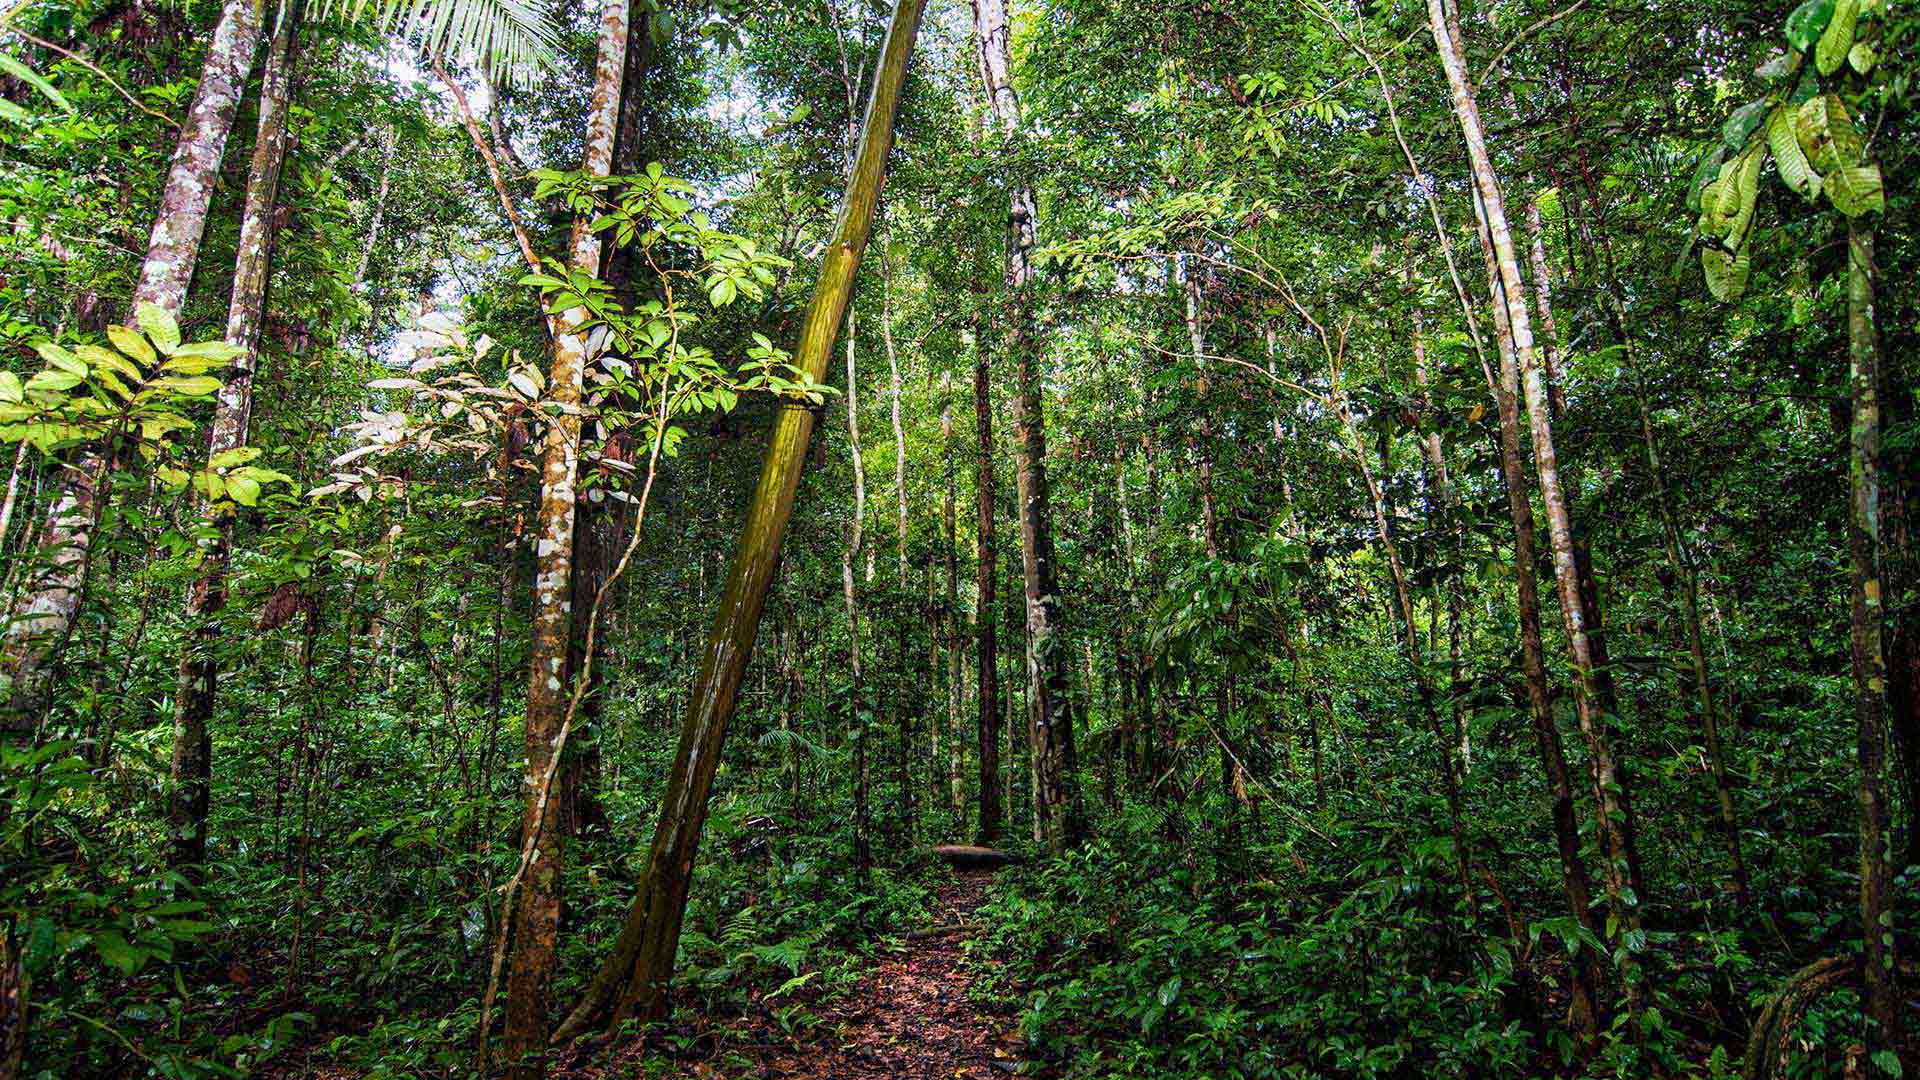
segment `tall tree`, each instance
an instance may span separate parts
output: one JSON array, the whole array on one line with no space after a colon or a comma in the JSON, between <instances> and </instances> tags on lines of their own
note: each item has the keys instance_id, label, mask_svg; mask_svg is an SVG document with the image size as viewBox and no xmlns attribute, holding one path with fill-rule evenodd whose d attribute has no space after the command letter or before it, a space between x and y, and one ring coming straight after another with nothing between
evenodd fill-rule
<instances>
[{"instance_id":1,"label":"tall tree","mask_svg":"<svg viewBox=\"0 0 1920 1080\"><path fill-rule=\"evenodd\" d=\"M511 919L513 936L503 1048L514 1080L533 1080L543 1074L548 1031L550 986L557 963L561 907L562 834L558 826L559 803L549 798L544 776L559 763L552 760L568 706L566 671L572 629L571 606L583 383L589 355L586 308L575 305L558 314L546 395L551 408L541 456L541 492L537 517L528 698L524 726L526 760L522 847L533 850ZM599 20L595 74L586 127L584 171L591 176L608 176L611 170L629 28L627 0L603 0ZM567 265L574 273L598 274L601 264L601 239L590 216L580 215L573 224Z\"/></svg>"},{"instance_id":2,"label":"tall tree","mask_svg":"<svg viewBox=\"0 0 1920 1080\"><path fill-rule=\"evenodd\" d=\"M134 310L147 303L176 318L183 306L197 259L224 152L261 36L258 8L252 0L227 0L210 40L195 94L177 140L132 299ZM114 461L112 447L89 447L60 465L57 490L49 505L41 534L38 569L12 610L0 648L0 667L11 682L5 713L8 727L29 727L45 703L47 663L67 637L81 603L100 507L100 486Z\"/></svg>"},{"instance_id":3,"label":"tall tree","mask_svg":"<svg viewBox=\"0 0 1920 1080\"><path fill-rule=\"evenodd\" d=\"M1030 183L1018 175L1008 177L1009 199L1005 280L1007 299L1001 335L1018 368L1014 407L1017 491L1026 599L1027 666L1036 789L1034 799L1038 827L1054 851L1077 845L1083 829L1074 774L1072 722L1067 684L1067 650L1061 621L1046 465L1045 417L1039 377L1039 344L1034 333L1032 252L1037 228L1036 205ZM1012 25L1006 0L973 0L974 31L979 71L1001 136L1009 145L1021 137L1023 124L1018 97L1012 85L1010 43ZM1006 167L1018 170L1013 157Z\"/></svg>"},{"instance_id":4,"label":"tall tree","mask_svg":"<svg viewBox=\"0 0 1920 1080\"><path fill-rule=\"evenodd\" d=\"M653 1019L664 1016L692 871L714 777L793 504L814 423L814 412L801 402L782 404L692 691L643 878L615 945L556 1034L556 1040L574 1037L603 1017ZM795 365L813 381L822 380L848 301L882 187L901 92L925 0L898 0L878 57L855 157L832 240L828 244L795 354Z\"/></svg>"},{"instance_id":5,"label":"tall tree","mask_svg":"<svg viewBox=\"0 0 1920 1080\"><path fill-rule=\"evenodd\" d=\"M283 0L276 20L259 97L258 128L249 171L226 334L227 343L240 351L219 392L208 448L208 469L236 464L247 441L273 246L279 184L288 142L288 120L303 0ZM199 575L187 598L187 624L178 677L169 816L173 864L183 867L197 866L204 860L211 777L210 723L217 693L219 629L216 618L225 604L233 534L232 518L224 516L213 525L213 536L204 542Z\"/></svg>"}]
</instances>

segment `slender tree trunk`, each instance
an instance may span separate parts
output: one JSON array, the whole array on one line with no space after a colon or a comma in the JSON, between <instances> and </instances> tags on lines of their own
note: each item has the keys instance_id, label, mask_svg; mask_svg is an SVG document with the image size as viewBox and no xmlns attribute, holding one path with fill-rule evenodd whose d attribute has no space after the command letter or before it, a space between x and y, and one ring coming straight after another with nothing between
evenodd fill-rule
<instances>
[{"instance_id":1,"label":"slender tree trunk","mask_svg":"<svg viewBox=\"0 0 1920 1080\"><path fill-rule=\"evenodd\" d=\"M356 293L361 291L375 250L379 240L391 188L392 172L392 162L399 140L397 132L389 128L381 135L384 148L382 155L381 177L374 199L367 238L356 263L349 291Z\"/></svg>"},{"instance_id":2,"label":"slender tree trunk","mask_svg":"<svg viewBox=\"0 0 1920 1080\"><path fill-rule=\"evenodd\" d=\"M1039 345L1033 331L1031 254L1037 222L1033 192L1026 182L1009 176L1011 191L1008 222L1006 342L1018 365L1018 386L1015 398L1017 481L1026 602L1028 681L1036 780L1035 806L1048 846L1057 852L1080 843L1082 825L1074 766L1066 651L1059 612L1045 456L1045 418L1038 371ZM1012 28L1006 0L973 0L974 26L980 71L1003 139L1017 139L1022 127L1020 105L1011 83L1009 40Z\"/></svg>"},{"instance_id":3,"label":"slender tree trunk","mask_svg":"<svg viewBox=\"0 0 1920 1080\"><path fill-rule=\"evenodd\" d=\"M1617 738L1595 687L1594 664L1575 565L1570 521L1562 494L1549 408L1539 366L1517 258L1462 51L1441 0L1428 0L1429 27L1451 90L1453 108L1466 144L1479 207L1485 222L1484 244L1497 272L1499 287L1493 302L1505 308L1512 359L1503 358L1503 367L1517 366L1529 417L1536 466L1574 674L1576 713L1587 739L1594 774L1610 904L1621 931L1632 932L1640 927L1639 903L1645 898L1629 885L1630 867L1637 865L1616 750ZM1631 1010L1639 1011L1638 962L1624 950L1619 962ZM1509 383L1509 371L1502 370L1502 383Z\"/></svg>"},{"instance_id":4,"label":"slender tree trunk","mask_svg":"<svg viewBox=\"0 0 1920 1080\"><path fill-rule=\"evenodd\" d=\"M849 636L849 701L847 721L851 732L854 755L853 789L855 862L857 873L864 884L871 867L868 738L869 718L864 695L859 602L855 570L862 554L866 498L864 466L861 453L858 413L859 391L855 357L855 317L851 309L846 316L846 391L849 453L852 465L855 502L847 542L841 561L842 581Z\"/></svg>"},{"instance_id":5,"label":"slender tree trunk","mask_svg":"<svg viewBox=\"0 0 1920 1080\"><path fill-rule=\"evenodd\" d=\"M547 395L557 408L547 427L542 455L541 496L537 518L528 697L524 726L526 807L522 824L522 847L533 849L512 921L513 936L503 1048L514 1080L532 1080L544 1074L551 981L557 964L561 900L562 835L557 827L559 801L541 797L542 778L548 771L569 703L565 676L570 640L577 478L582 424L579 411L587 356L586 310L576 307L559 314ZM629 26L627 0L604 0L600 16L597 62L587 121L584 169L590 176L609 176ZM573 225L568 266L575 272L596 274L600 267L600 238L583 215Z\"/></svg>"},{"instance_id":6,"label":"slender tree trunk","mask_svg":"<svg viewBox=\"0 0 1920 1080\"><path fill-rule=\"evenodd\" d=\"M957 572L957 504L954 461L953 383L951 370L943 373L942 386L941 434L943 451L942 554L946 578L945 630L948 692L948 748L947 775L955 836L965 833L966 806L960 721L964 691L963 661L964 645L960 629Z\"/></svg>"},{"instance_id":7,"label":"slender tree trunk","mask_svg":"<svg viewBox=\"0 0 1920 1080\"><path fill-rule=\"evenodd\" d=\"M1520 431L1518 369L1512 359L1511 340L1505 331L1506 309L1497 303L1493 307L1501 380L1493 388L1500 420L1499 454L1504 488L1514 530L1514 565L1517 617L1528 708L1551 798L1551 814L1562 872L1562 883L1571 913L1583 928L1600 938L1603 928L1595 913L1588 869L1582 853L1572 775L1552 708L1535 571L1537 532L1527 483ZM1571 1010L1576 1030L1590 1037L1598 1031L1600 1004L1596 995L1601 980L1598 958L1587 948L1570 970ZM1489 288L1496 294L1497 273L1488 255Z\"/></svg>"},{"instance_id":8,"label":"slender tree trunk","mask_svg":"<svg viewBox=\"0 0 1920 1080\"><path fill-rule=\"evenodd\" d=\"M1886 665L1882 642L1884 615L1880 573L1878 344L1874 313L1874 233L1855 217L1848 224L1849 275L1848 284L1850 388L1853 410L1851 433L1851 515L1849 533L1852 560L1851 635L1860 778L1860 904L1865 945L1863 966L1870 1019L1869 1044L1874 1052L1897 1053L1902 1034L1891 890L1886 800Z\"/></svg>"},{"instance_id":9,"label":"slender tree trunk","mask_svg":"<svg viewBox=\"0 0 1920 1080\"><path fill-rule=\"evenodd\" d=\"M800 402L783 402L695 684L644 875L613 952L594 975L581 1001L556 1033L556 1040L574 1037L613 1008L614 1018L658 1019L668 1012L668 989L708 797L788 521L814 421L813 411ZM877 204L901 88L925 0L899 0L879 56L860 143L833 240L828 247L795 355L795 364L813 380L823 379Z\"/></svg>"},{"instance_id":10,"label":"slender tree trunk","mask_svg":"<svg viewBox=\"0 0 1920 1080\"><path fill-rule=\"evenodd\" d=\"M992 411L990 393L990 358L984 346L976 348L973 393L977 440L976 607L977 721L979 821L978 842L989 847L998 841L1002 822L1002 789L999 750L1000 699L998 673L996 611L996 569Z\"/></svg>"},{"instance_id":11,"label":"slender tree trunk","mask_svg":"<svg viewBox=\"0 0 1920 1080\"><path fill-rule=\"evenodd\" d=\"M222 457L246 445L273 247L278 188L288 142L288 116L303 0L283 0L269 49L259 101L257 134L251 160L226 332L226 343L240 350L219 392L208 448L208 468L222 467ZM203 545L199 575L188 596L185 636L178 675L169 808L170 861L176 868L197 867L204 861L211 778L210 723L217 694L219 629L216 617L225 604L234 522L228 515L214 523L215 535Z\"/></svg>"},{"instance_id":12,"label":"slender tree trunk","mask_svg":"<svg viewBox=\"0 0 1920 1080\"><path fill-rule=\"evenodd\" d=\"M258 10L253 0L228 0L214 31L193 100L179 136L133 296L133 308L149 303L176 317L181 310L195 266L220 165L261 34ZM58 484L42 527L36 570L13 609L0 648L0 668L10 680L9 700L0 721L0 729L29 727L46 698L48 667L79 611L98 517L99 483L105 479L112 448L90 447L75 454L58 473Z\"/></svg>"}]
</instances>

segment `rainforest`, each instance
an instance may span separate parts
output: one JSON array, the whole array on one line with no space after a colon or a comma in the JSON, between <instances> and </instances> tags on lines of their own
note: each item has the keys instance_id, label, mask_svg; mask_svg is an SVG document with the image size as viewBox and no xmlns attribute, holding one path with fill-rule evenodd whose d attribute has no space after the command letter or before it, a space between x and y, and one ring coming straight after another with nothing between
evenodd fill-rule
<instances>
[{"instance_id":1,"label":"rainforest","mask_svg":"<svg viewBox=\"0 0 1920 1080\"><path fill-rule=\"evenodd\" d=\"M1411 1080L1873 1080L1920 1075L1920 21L1912 0L285 0L3 0L0 49L0 1080L653 1080Z\"/></svg>"}]
</instances>

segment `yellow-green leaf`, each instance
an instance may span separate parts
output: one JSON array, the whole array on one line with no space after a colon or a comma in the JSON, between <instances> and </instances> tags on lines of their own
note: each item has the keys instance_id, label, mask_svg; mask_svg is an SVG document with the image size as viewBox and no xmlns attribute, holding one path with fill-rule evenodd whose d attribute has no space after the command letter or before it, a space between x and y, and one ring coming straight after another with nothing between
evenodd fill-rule
<instances>
[{"instance_id":1,"label":"yellow-green leaf","mask_svg":"<svg viewBox=\"0 0 1920 1080\"><path fill-rule=\"evenodd\" d=\"M1701 253L1706 282L1712 295L1721 302L1731 302L1743 294L1747 284L1750 268L1749 250L1744 246L1732 253L1714 246L1704 246Z\"/></svg>"},{"instance_id":2,"label":"yellow-green leaf","mask_svg":"<svg viewBox=\"0 0 1920 1080\"><path fill-rule=\"evenodd\" d=\"M180 342L179 327L173 315L152 302L141 302L136 309L136 322L161 354L171 355Z\"/></svg>"},{"instance_id":3,"label":"yellow-green leaf","mask_svg":"<svg viewBox=\"0 0 1920 1080\"><path fill-rule=\"evenodd\" d=\"M210 395L218 391L222 384L219 378L204 376L170 377L159 379L154 385L167 389L184 396L203 396Z\"/></svg>"},{"instance_id":4,"label":"yellow-green leaf","mask_svg":"<svg viewBox=\"0 0 1920 1080\"><path fill-rule=\"evenodd\" d=\"M1842 101L1835 94L1825 94L1811 98L1800 106L1796 119L1796 133L1810 163L1823 174L1859 162L1863 147L1863 141L1854 127Z\"/></svg>"},{"instance_id":5,"label":"yellow-green leaf","mask_svg":"<svg viewBox=\"0 0 1920 1080\"><path fill-rule=\"evenodd\" d=\"M1844 63L1854 43L1855 21L1858 13L1857 0L1836 0L1833 14L1819 40L1815 50L1816 68L1822 76L1831 76Z\"/></svg>"},{"instance_id":6,"label":"yellow-green leaf","mask_svg":"<svg viewBox=\"0 0 1920 1080\"><path fill-rule=\"evenodd\" d=\"M157 355L145 337L131 328L120 325L112 325L106 330L109 340L120 352L143 366L150 367L157 361Z\"/></svg>"},{"instance_id":7,"label":"yellow-green leaf","mask_svg":"<svg viewBox=\"0 0 1920 1080\"><path fill-rule=\"evenodd\" d=\"M1876 165L1859 165L1839 169L1828 176L1825 189L1829 199L1838 210L1850 217L1856 217L1869 212L1884 211L1885 205L1882 174Z\"/></svg>"},{"instance_id":8,"label":"yellow-green leaf","mask_svg":"<svg viewBox=\"0 0 1920 1080\"><path fill-rule=\"evenodd\" d=\"M1799 144L1792 110L1782 105L1773 113L1768 126L1768 144L1781 178L1792 189L1810 200L1817 199L1821 188L1821 178L1812 168Z\"/></svg>"},{"instance_id":9,"label":"yellow-green leaf","mask_svg":"<svg viewBox=\"0 0 1920 1080\"><path fill-rule=\"evenodd\" d=\"M1848 61L1855 71L1863 76L1869 74L1875 64L1877 59L1875 51L1872 46L1864 42L1856 42L1848 54Z\"/></svg>"},{"instance_id":10,"label":"yellow-green leaf","mask_svg":"<svg viewBox=\"0 0 1920 1080\"><path fill-rule=\"evenodd\" d=\"M225 478L225 486L228 494L235 502L250 507L257 505L261 489L260 483L252 478L244 475L234 475Z\"/></svg>"}]
</instances>

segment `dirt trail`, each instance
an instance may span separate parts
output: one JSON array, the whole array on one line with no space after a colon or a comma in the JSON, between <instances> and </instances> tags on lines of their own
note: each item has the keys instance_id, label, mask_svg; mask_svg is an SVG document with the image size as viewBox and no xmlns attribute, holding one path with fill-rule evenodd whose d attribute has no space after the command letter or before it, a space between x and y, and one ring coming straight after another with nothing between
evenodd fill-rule
<instances>
[{"instance_id":1,"label":"dirt trail","mask_svg":"<svg viewBox=\"0 0 1920 1080\"><path fill-rule=\"evenodd\" d=\"M973 932L972 921L991 881L992 872L962 872L940 885L932 926L940 931L904 941L892 954L881 958L849 995L826 1012L813 1045L783 1048L763 1062L758 1076L818 1080L984 1080L1011 1075L1020 1044L1014 1017L987 1014L967 998L971 978L962 970L963 944Z\"/></svg>"}]
</instances>

